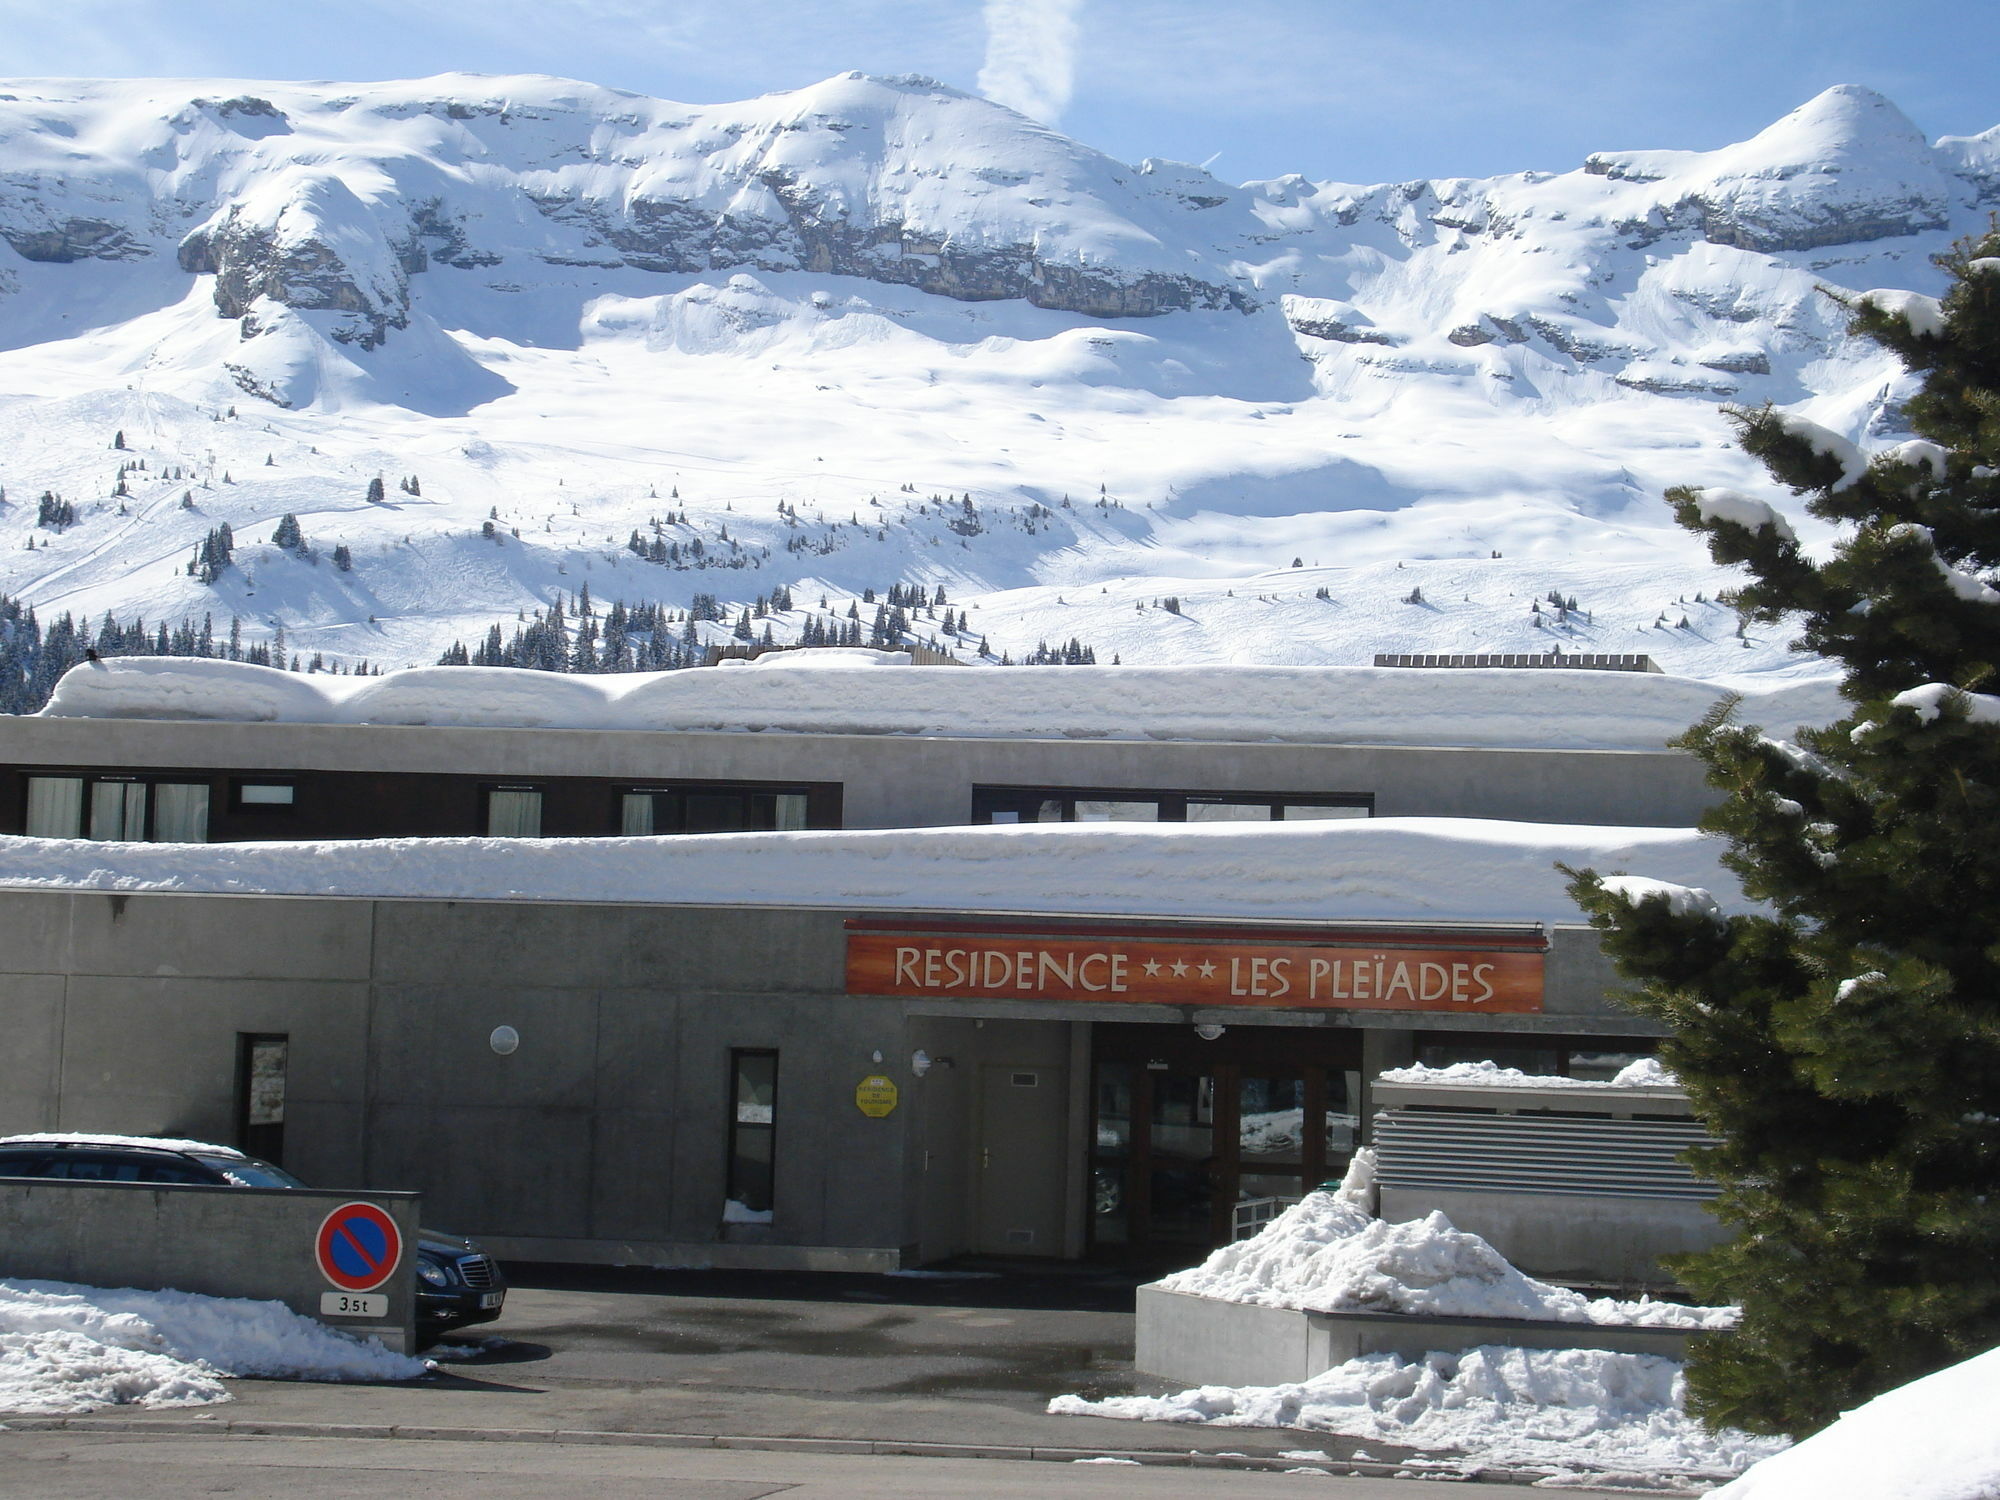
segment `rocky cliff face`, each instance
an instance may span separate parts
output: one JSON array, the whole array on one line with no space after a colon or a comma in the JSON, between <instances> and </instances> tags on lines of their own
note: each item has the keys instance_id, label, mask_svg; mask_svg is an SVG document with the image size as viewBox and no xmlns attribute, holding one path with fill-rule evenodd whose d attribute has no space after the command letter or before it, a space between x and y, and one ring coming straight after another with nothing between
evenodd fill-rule
<instances>
[{"instance_id":1,"label":"rocky cliff face","mask_svg":"<svg viewBox=\"0 0 2000 1500\"><path fill-rule=\"evenodd\" d=\"M566 297L646 294L631 278L798 272L852 278L967 303L1010 301L1099 321L1224 311L1283 320L1308 359L1391 372L1389 350L1429 344L1393 370L1440 375L1508 349L1535 350L1567 372L1597 371L1630 389L1711 397L1742 392L1773 369L1770 338L1745 342L1746 322L1824 339L1830 325L1741 288L1746 272L1703 260L1709 246L1775 260L1972 228L2000 198L2000 133L1931 145L1890 102L1864 89L1834 88L1750 140L1714 152L1603 151L1572 173L1355 187L1289 178L1235 188L1180 163L1126 167L1006 110L925 79L845 75L800 91L700 109L552 79L461 76L351 88L287 85L187 98L143 84L18 84L0 92L0 239L26 263L166 265L207 281L214 308L250 342L292 329L366 355L406 333L433 281L454 275L483 295L559 279ZM1675 329L1633 314L1633 290L1669 278ZM279 393L283 376L244 376L245 389Z\"/></svg>"}]
</instances>

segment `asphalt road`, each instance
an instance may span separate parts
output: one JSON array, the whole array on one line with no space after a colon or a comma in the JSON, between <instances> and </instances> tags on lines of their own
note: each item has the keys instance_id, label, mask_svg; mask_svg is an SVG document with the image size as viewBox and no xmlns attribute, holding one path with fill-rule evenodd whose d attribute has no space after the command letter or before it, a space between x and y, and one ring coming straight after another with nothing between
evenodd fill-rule
<instances>
[{"instance_id":1,"label":"asphalt road","mask_svg":"<svg viewBox=\"0 0 2000 1500\"><path fill-rule=\"evenodd\" d=\"M735 1500L770 1494L1013 1494L1016 1487L1090 1496L1141 1482L1152 1497L1279 1493L1303 1481L1277 1471L1309 1466L1367 1486L1347 1493L1408 1495L1408 1482L1384 1479L1412 1458L1407 1450L1294 1431L1213 1428L1047 1415L1047 1400L1068 1391L1099 1396L1166 1389L1132 1372L1133 1277L1081 1268L879 1276L626 1271L567 1267L516 1267L505 1318L432 1351L440 1372L423 1382L371 1385L232 1380L232 1403L200 1411L115 1411L55 1431L0 1431L0 1495L170 1497L216 1493L367 1496L421 1486L430 1497L586 1494L605 1500L628 1493ZM928 1444L986 1450L992 1459L780 1451L788 1439L883 1448ZM1150 1460L1144 1466L1071 1464L1070 1457L1127 1454ZM735 1438L751 1447L658 1447L676 1437L694 1445ZM1282 1457L1305 1450L1327 1455L1311 1463Z\"/></svg>"},{"instance_id":2,"label":"asphalt road","mask_svg":"<svg viewBox=\"0 0 2000 1500\"><path fill-rule=\"evenodd\" d=\"M547 1500L755 1500L780 1495L799 1500L1043 1500L1052 1495L1091 1500L1281 1500L1290 1495L1335 1500L1414 1500L1410 1481L1108 1465L570 1446L274 1438L82 1437L67 1433L0 1433L0 1496L39 1500L101 1500L143 1495L148 1500L190 1500L217 1495L282 1496L293 1500ZM1530 1491L1481 1485L1479 1494L1528 1496Z\"/></svg>"}]
</instances>

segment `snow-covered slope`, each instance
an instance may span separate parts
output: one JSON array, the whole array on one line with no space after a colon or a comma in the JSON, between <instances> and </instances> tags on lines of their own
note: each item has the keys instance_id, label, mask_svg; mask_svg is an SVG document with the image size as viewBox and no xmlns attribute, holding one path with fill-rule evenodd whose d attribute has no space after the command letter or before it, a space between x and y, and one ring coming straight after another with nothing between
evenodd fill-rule
<instances>
[{"instance_id":1,"label":"snow-covered slope","mask_svg":"<svg viewBox=\"0 0 2000 1500\"><path fill-rule=\"evenodd\" d=\"M1604 151L1571 172L1363 187L1290 178L1233 187L1178 163L1122 164L1000 107L924 79L851 76L738 104L691 107L550 78L455 76L369 85L32 81L0 87L0 588L49 614L242 617L253 640L284 623L293 649L405 664L587 584L598 600L744 603L786 582L800 607L771 621L777 640L897 580L943 586L996 653L1074 636L1126 661L1363 663L1377 651L1643 650L1687 676L1806 669L1711 603L1724 580L1671 524L1657 493L1671 482L1758 485L1715 410L1720 401L1779 401L1870 445L1893 439L1903 382L1893 362L1848 340L1825 287L1940 289L1929 257L2000 205L2000 131L1931 144L1887 99L1835 88L1748 141L1716 151ZM225 522L236 535L235 563L207 584L186 570L198 542ZM268 545L284 513L298 514L315 558ZM72 525L40 525L44 491L76 507ZM665 563L630 551L632 533L673 545ZM1531 610L1553 593L1576 611Z\"/></svg>"}]
</instances>

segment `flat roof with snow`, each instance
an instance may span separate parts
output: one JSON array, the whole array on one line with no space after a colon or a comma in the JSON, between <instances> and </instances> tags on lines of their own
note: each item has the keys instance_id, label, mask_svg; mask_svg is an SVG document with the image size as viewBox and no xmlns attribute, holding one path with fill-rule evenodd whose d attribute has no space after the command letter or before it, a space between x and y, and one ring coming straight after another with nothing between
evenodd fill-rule
<instances>
[{"instance_id":1,"label":"flat roof with snow","mask_svg":"<svg viewBox=\"0 0 2000 1500\"><path fill-rule=\"evenodd\" d=\"M980 671L911 666L902 653L828 650L767 655L752 662L662 673L573 676L506 668L425 667L371 677L300 674L228 661L155 657L113 659L80 665L60 681L43 717L320 724L891 735L936 737L1264 742L1658 752L1727 695L1725 686L1656 674L1487 669L1468 671L1349 667L1029 667ZM1779 735L1839 718L1844 710L1831 679L1743 685L1741 717Z\"/></svg>"}]
</instances>

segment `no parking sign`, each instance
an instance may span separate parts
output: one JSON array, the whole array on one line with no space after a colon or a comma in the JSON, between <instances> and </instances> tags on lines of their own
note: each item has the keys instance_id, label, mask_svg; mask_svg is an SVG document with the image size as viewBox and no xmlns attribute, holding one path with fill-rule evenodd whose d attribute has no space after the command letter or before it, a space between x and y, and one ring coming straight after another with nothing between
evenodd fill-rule
<instances>
[{"instance_id":1,"label":"no parking sign","mask_svg":"<svg viewBox=\"0 0 2000 1500\"><path fill-rule=\"evenodd\" d=\"M324 1217L315 1240L315 1261L326 1280L346 1294L368 1293L388 1282L400 1264L403 1252L403 1236L389 1213L369 1202L350 1202L337 1207Z\"/></svg>"}]
</instances>

